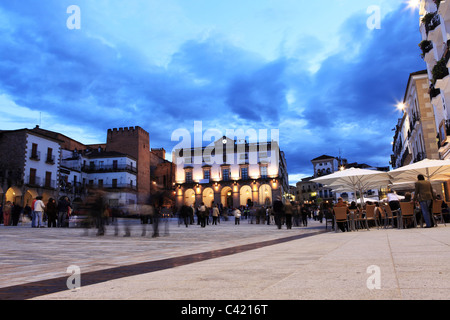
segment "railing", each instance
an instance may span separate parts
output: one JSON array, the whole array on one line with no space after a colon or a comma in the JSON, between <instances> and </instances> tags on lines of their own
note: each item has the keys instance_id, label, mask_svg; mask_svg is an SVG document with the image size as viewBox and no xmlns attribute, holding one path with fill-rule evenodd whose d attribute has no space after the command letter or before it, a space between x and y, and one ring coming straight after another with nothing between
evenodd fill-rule
<instances>
[{"instance_id":1,"label":"railing","mask_svg":"<svg viewBox=\"0 0 450 320\"><path fill-rule=\"evenodd\" d=\"M41 181L40 177L32 176L27 176L25 182L27 184L31 186L40 186Z\"/></svg>"},{"instance_id":2,"label":"railing","mask_svg":"<svg viewBox=\"0 0 450 320\"><path fill-rule=\"evenodd\" d=\"M436 12L433 13L429 13L424 16L423 20L425 27L425 29L427 34L427 36L429 32L435 29L437 29L435 28L441 24L439 14Z\"/></svg>"},{"instance_id":3,"label":"railing","mask_svg":"<svg viewBox=\"0 0 450 320\"><path fill-rule=\"evenodd\" d=\"M433 43L431 41L427 40L423 40L419 45L422 51L422 58L424 58L426 54L432 50L433 48Z\"/></svg>"},{"instance_id":4,"label":"railing","mask_svg":"<svg viewBox=\"0 0 450 320\"><path fill-rule=\"evenodd\" d=\"M49 180L40 178L42 177L31 176L27 176L25 182L25 184L29 185L31 187L41 187L55 189L56 187L56 181L54 180Z\"/></svg>"},{"instance_id":5,"label":"railing","mask_svg":"<svg viewBox=\"0 0 450 320\"><path fill-rule=\"evenodd\" d=\"M55 156L54 156L47 154L46 159L46 163L49 164L55 164Z\"/></svg>"},{"instance_id":6,"label":"railing","mask_svg":"<svg viewBox=\"0 0 450 320\"><path fill-rule=\"evenodd\" d=\"M126 189L137 190L137 187L138 186L127 183L116 183L118 184L112 183L113 184L108 184L98 185L99 188L108 189Z\"/></svg>"},{"instance_id":7,"label":"railing","mask_svg":"<svg viewBox=\"0 0 450 320\"><path fill-rule=\"evenodd\" d=\"M31 159L29 160L40 161L40 152L38 151L34 152L32 152L32 153L29 158Z\"/></svg>"},{"instance_id":8,"label":"railing","mask_svg":"<svg viewBox=\"0 0 450 320\"><path fill-rule=\"evenodd\" d=\"M437 89L433 86L435 85L430 85L429 93L430 95L430 100L431 100L436 97L441 93L440 89Z\"/></svg>"},{"instance_id":9,"label":"railing","mask_svg":"<svg viewBox=\"0 0 450 320\"><path fill-rule=\"evenodd\" d=\"M137 168L133 166L129 165L121 165L117 164L119 165L87 165L81 166L81 170L85 172L91 173L94 172L113 172L128 171L133 173L137 173Z\"/></svg>"}]
</instances>

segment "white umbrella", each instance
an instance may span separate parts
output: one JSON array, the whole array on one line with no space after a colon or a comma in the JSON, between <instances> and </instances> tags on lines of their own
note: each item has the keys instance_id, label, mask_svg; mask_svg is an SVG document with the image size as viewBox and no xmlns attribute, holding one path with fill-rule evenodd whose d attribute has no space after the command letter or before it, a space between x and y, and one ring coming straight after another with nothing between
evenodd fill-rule
<instances>
[{"instance_id":1,"label":"white umbrella","mask_svg":"<svg viewBox=\"0 0 450 320\"><path fill-rule=\"evenodd\" d=\"M391 178L393 183L403 183L417 181L417 175L422 174L426 180L435 181L445 181L450 179L450 159L444 160L436 160L424 159L424 160L408 165L389 171L388 173Z\"/></svg>"},{"instance_id":2,"label":"white umbrella","mask_svg":"<svg viewBox=\"0 0 450 320\"><path fill-rule=\"evenodd\" d=\"M390 178L387 172L373 170L354 168L344 170L335 172L331 174L313 179L310 181L317 183L323 184L331 188L338 188L340 187L355 191L359 190L362 197L364 191L381 187L386 186L390 183Z\"/></svg>"}]
</instances>

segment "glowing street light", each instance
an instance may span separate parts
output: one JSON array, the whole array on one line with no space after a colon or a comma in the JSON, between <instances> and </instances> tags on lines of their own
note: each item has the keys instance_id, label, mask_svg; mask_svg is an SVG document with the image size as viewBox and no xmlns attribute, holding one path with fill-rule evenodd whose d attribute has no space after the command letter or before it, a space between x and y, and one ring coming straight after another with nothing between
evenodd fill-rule
<instances>
[{"instance_id":1,"label":"glowing street light","mask_svg":"<svg viewBox=\"0 0 450 320\"><path fill-rule=\"evenodd\" d=\"M413 11L419 8L420 6L420 1L422 0L408 0L407 3L407 8Z\"/></svg>"},{"instance_id":2,"label":"glowing street light","mask_svg":"<svg viewBox=\"0 0 450 320\"><path fill-rule=\"evenodd\" d=\"M406 109L406 105L402 102L398 102L400 103L397 103L396 108L400 111L404 111Z\"/></svg>"}]
</instances>

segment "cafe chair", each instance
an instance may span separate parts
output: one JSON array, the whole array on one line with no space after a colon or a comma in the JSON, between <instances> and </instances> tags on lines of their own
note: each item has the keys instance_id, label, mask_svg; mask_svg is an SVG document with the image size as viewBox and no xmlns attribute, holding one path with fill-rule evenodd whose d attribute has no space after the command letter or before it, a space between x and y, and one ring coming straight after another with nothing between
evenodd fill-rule
<instances>
[{"instance_id":1,"label":"cafe chair","mask_svg":"<svg viewBox=\"0 0 450 320\"><path fill-rule=\"evenodd\" d=\"M346 230L347 229L348 231L349 226L349 222L347 212L348 212L348 208L347 206L344 206L340 207L333 207L335 219L335 232L338 232L338 228L339 229L337 224L342 222L347 224Z\"/></svg>"},{"instance_id":2,"label":"cafe chair","mask_svg":"<svg viewBox=\"0 0 450 320\"><path fill-rule=\"evenodd\" d=\"M393 210L391 208L388 203L383 206L386 213L386 218L388 223L391 222L392 229L393 228L395 228L394 218L398 222L400 214L399 213L399 209ZM398 224L399 226L399 223Z\"/></svg>"},{"instance_id":3,"label":"cafe chair","mask_svg":"<svg viewBox=\"0 0 450 320\"><path fill-rule=\"evenodd\" d=\"M379 229L378 222L375 209L376 209L376 205L366 205L366 211L365 220L367 229L369 230L368 222L370 221L374 221L377 228L378 229Z\"/></svg>"},{"instance_id":4,"label":"cafe chair","mask_svg":"<svg viewBox=\"0 0 450 320\"><path fill-rule=\"evenodd\" d=\"M433 200L432 209L432 215L435 225L437 225L437 222L436 217L440 217L440 222L444 224L446 227L446 224L443 217L444 213L443 214L442 206L443 200Z\"/></svg>"},{"instance_id":5,"label":"cafe chair","mask_svg":"<svg viewBox=\"0 0 450 320\"><path fill-rule=\"evenodd\" d=\"M401 214L402 225L405 226L404 222L409 219L413 220L415 228L416 226L417 228L417 223L414 208L415 210L415 203L413 202L400 202Z\"/></svg>"}]
</instances>

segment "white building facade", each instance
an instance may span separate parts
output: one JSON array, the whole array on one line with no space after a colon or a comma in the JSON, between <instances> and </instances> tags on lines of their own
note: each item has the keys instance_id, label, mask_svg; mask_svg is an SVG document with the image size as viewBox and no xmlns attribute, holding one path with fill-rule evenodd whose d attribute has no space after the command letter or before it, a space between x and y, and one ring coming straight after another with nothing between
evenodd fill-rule
<instances>
[{"instance_id":1,"label":"white building facade","mask_svg":"<svg viewBox=\"0 0 450 320\"><path fill-rule=\"evenodd\" d=\"M276 197L282 197L289 192L288 178L284 153L280 151L278 143L274 141L253 143L241 142L224 137L210 146L199 148L174 149L172 159L176 166L176 172L175 176L176 188L175 192L177 205L199 206L202 202L209 207L215 204L228 208L250 205L259 206L257 205L271 206Z\"/></svg>"}]
</instances>

